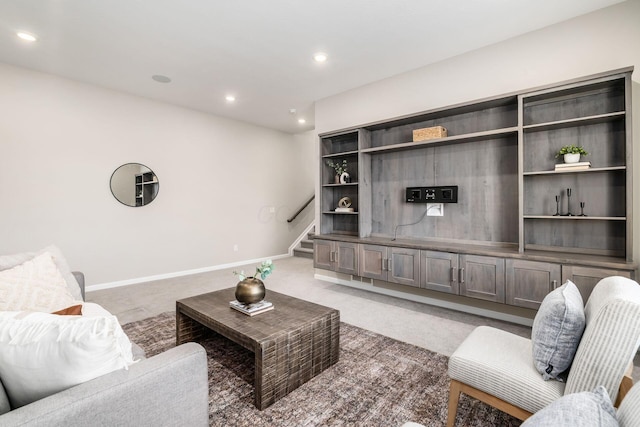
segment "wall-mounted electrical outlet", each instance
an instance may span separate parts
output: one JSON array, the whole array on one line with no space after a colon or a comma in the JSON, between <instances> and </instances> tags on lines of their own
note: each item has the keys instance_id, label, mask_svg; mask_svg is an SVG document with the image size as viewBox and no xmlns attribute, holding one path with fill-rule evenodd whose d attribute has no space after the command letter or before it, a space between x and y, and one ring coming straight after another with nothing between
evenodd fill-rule
<instances>
[{"instance_id":1,"label":"wall-mounted electrical outlet","mask_svg":"<svg viewBox=\"0 0 640 427\"><path fill-rule=\"evenodd\" d=\"M427 216L443 216L444 214L443 209L444 211L444 204L442 203L427 203Z\"/></svg>"},{"instance_id":2,"label":"wall-mounted electrical outlet","mask_svg":"<svg viewBox=\"0 0 640 427\"><path fill-rule=\"evenodd\" d=\"M405 201L408 203L458 203L458 185L454 186L426 187L407 187L405 191Z\"/></svg>"}]
</instances>

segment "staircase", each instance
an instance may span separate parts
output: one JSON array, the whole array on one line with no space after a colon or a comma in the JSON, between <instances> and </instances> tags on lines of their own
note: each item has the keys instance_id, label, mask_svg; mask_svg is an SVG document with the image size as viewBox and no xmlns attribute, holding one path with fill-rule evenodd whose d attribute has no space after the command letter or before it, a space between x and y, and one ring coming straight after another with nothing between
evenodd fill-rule
<instances>
[{"instance_id":1,"label":"staircase","mask_svg":"<svg viewBox=\"0 0 640 427\"><path fill-rule=\"evenodd\" d=\"M315 234L315 226L314 229L308 233L306 238L300 241L300 243L293 251L293 255L298 257L302 257L306 258L313 259L314 255L313 246L313 242L312 238Z\"/></svg>"}]
</instances>

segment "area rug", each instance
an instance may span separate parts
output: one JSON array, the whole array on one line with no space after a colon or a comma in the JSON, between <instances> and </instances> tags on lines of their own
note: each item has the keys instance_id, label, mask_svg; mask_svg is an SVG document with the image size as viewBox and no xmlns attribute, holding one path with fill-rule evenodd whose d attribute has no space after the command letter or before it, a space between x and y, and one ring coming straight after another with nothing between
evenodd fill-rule
<instances>
[{"instance_id":1,"label":"area rug","mask_svg":"<svg viewBox=\"0 0 640 427\"><path fill-rule=\"evenodd\" d=\"M219 336L213 336L201 342L207 351L209 364L210 426L290 427L295 426L372 426L399 427L407 421L418 422L427 426L442 426L446 424L449 380L447 374L448 357L341 322L340 343L340 359L338 363L263 411L257 410L253 403L253 353ZM124 325L123 328L133 342L141 346L149 357L175 346L175 313L169 312L157 316ZM462 394L457 415L456 426L519 426L521 421Z\"/></svg>"}]
</instances>

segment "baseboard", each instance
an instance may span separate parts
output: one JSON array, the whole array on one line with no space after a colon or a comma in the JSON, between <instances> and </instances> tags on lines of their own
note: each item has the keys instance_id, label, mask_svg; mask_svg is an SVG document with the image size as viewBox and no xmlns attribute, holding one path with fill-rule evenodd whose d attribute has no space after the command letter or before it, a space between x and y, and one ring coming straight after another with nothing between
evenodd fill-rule
<instances>
[{"instance_id":1,"label":"baseboard","mask_svg":"<svg viewBox=\"0 0 640 427\"><path fill-rule=\"evenodd\" d=\"M153 281L191 275L195 274L220 270L261 262L268 259L274 260L289 257L289 254L282 254L273 256L249 260L245 260L232 263L224 264L176 272L137 278L91 285L86 287L86 292L90 292L100 290L107 289Z\"/></svg>"},{"instance_id":2,"label":"baseboard","mask_svg":"<svg viewBox=\"0 0 640 427\"><path fill-rule=\"evenodd\" d=\"M315 273L314 278L332 283L386 295L416 302L476 315L495 319L526 326L531 327L534 319L486 309L449 301L441 300L424 296L401 292L396 290L379 287L374 287L369 284L363 284L359 282L351 280L347 280Z\"/></svg>"}]
</instances>

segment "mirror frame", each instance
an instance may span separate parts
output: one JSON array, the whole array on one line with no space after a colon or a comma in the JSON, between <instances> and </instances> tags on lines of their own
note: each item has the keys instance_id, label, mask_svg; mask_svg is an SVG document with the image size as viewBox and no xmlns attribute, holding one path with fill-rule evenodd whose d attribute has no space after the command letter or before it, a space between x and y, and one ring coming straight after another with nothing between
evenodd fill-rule
<instances>
[{"instance_id":1,"label":"mirror frame","mask_svg":"<svg viewBox=\"0 0 640 427\"><path fill-rule=\"evenodd\" d=\"M156 199L159 193L159 181L154 171L146 165L139 163L132 162L123 164L115 169L110 178L110 189L113 196L117 201L126 206L131 207L140 207L148 205Z\"/></svg>"}]
</instances>

